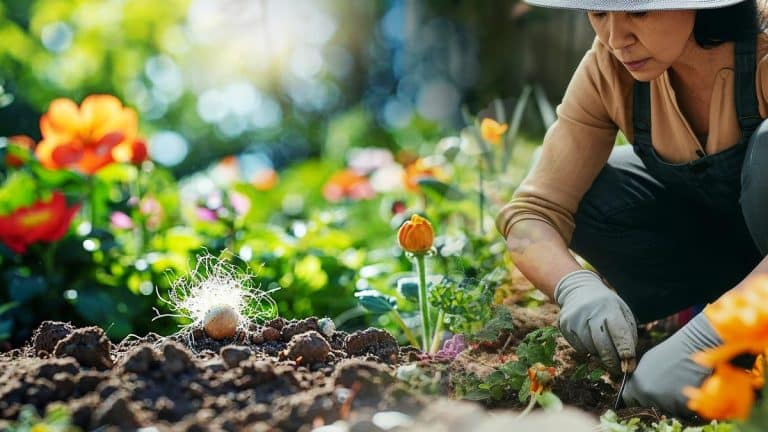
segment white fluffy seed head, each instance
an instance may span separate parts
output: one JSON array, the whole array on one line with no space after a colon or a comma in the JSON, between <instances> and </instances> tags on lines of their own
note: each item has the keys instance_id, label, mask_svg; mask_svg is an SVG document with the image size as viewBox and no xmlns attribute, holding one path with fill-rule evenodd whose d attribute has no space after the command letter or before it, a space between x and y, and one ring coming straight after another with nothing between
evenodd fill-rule
<instances>
[{"instance_id":1,"label":"white fluffy seed head","mask_svg":"<svg viewBox=\"0 0 768 432\"><path fill-rule=\"evenodd\" d=\"M224 338L233 336L239 326L245 328L250 320L260 321L272 318L276 311L276 304L270 295L274 290L261 291L252 285L253 276L225 261L211 255L205 255L200 258L197 264L188 277L176 279L168 293L168 299L159 297L168 304L173 313L158 316L154 319L164 316L172 316L186 318L192 321L183 328L188 331L195 327L202 326L208 335L213 338Z\"/></svg>"},{"instance_id":2,"label":"white fluffy seed head","mask_svg":"<svg viewBox=\"0 0 768 432\"><path fill-rule=\"evenodd\" d=\"M214 339L219 340L232 337L235 335L240 319L238 312L232 306L224 304L220 304L210 308L203 318L203 327L207 335Z\"/></svg>"}]
</instances>

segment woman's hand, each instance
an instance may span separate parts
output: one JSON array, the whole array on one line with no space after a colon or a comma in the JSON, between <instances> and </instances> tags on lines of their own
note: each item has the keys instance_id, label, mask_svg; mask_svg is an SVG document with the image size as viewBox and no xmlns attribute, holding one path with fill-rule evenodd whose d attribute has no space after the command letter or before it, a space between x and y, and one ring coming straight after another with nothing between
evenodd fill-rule
<instances>
[{"instance_id":1,"label":"woman's hand","mask_svg":"<svg viewBox=\"0 0 768 432\"><path fill-rule=\"evenodd\" d=\"M561 309L559 319L560 330L564 337L576 351L598 356L606 368L613 373L620 373L621 360L634 359L637 340L637 328L633 314L625 302L612 290L605 285L596 273L586 270L579 270L570 273L561 279L555 288L554 296Z\"/></svg>"},{"instance_id":2,"label":"woman's hand","mask_svg":"<svg viewBox=\"0 0 768 432\"><path fill-rule=\"evenodd\" d=\"M687 399L682 393L682 389L687 386L698 387L711 374L711 370L695 363L690 357L693 353L719 345L722 343L704 314L699 314L668 339L647 352L641 359L635 372L627 384L622 396L627 406L653 406L667 413L678 416L691 416L692 412L686 407Z\"/></svg>"}]
</instances>

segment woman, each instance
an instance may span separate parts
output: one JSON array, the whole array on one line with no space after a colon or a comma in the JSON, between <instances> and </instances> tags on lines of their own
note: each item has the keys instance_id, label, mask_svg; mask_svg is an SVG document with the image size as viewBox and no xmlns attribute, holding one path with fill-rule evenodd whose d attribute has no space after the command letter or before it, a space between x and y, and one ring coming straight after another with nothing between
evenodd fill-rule
<instances>
[{"instance_id":1,"label":"woman","mask_svg":"<svg viewBox=\"0 0 768 432\"><path fill-rule=\"evenodd\" d=\"M649 322L697 304L710 302L759 273L768 273L768 152L768 72L768 38L763 32L756 0L526 0L535 5L586 10L597 39L576 70L558 110L558 119L545 136L540 158L513 197L497 216L497 228L506 238L511 257L525 276L562 306L559 321L562 334L576 350L598 356L609 370L633 369L637 339L636 322ZM622 396L628 405L654 406L678 415L689 414L681 388L699 385L710 372L689 360L692 353L721 342L702 313L667 340L643 355ZM570 253L568 247L589 261L601 275L582 269ZM634 145L613 147L618 130Z\"/></svg>"}]
</instances>

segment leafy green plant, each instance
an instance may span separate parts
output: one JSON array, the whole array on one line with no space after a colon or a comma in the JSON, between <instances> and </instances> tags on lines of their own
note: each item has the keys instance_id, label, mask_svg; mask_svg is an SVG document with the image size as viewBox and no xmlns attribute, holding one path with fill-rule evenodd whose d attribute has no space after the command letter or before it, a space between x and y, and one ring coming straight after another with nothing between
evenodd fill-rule
<instances>
[{"instance_id":1,"label":"leafy green plant","mask_svg":"<svg viewBox=\"0 0 768 432\"><path fill-rule=\"evenodd\" d=\"M556 345L556 338L559 334L559 330L553 327L544 327L529 333L517 347L517 359L509 361L498 367L486 377L482 379L474 375L457 377L454 383L456 396L464 399L500 401L509 399L516 394L520 403L528 401L530 397L531 379L528 370L538 364L548 367L554 366L554 357Z\"/></svg>"},{"instance_id":2,"label":"leafy green plant","mask_svg":"<svg viewBox=\"0 0 768 432\"><path fill-rule=\"evenodd\" d=\"M635 417L625 419L621 419L614 411L609 410L600 417L600 422L601 430L605 432L737 432L741 430L735 424L727 422L720 422L714 421L707 425L690 427L685 427L677 419L666 419L649 425L642 422L641 418Z\"/></svg>"}]
</instances>

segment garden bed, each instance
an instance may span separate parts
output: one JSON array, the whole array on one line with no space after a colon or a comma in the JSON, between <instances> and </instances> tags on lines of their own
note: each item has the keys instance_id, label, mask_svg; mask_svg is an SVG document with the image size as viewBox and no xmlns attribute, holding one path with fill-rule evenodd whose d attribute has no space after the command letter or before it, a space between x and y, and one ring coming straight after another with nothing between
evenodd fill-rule
<instances>
[{"instance_id":1,"label":"garden bed","mask_svg":"<svg viewBox=\"0 0 768 432\"><path fill-rule=\"evenodd\" d=\"M88 430L109 424L122 428L149 426L179 430L245 430L309 430L341 421L355 430L384 430L413 424L438 401L454 393L456 380L468 375L484 377L515 356L515 347L531 331L552 323L557 309L546 305L533 309L512 306L515 330L493 344L466 350L453 361L424 355L412 348L398 347L394 338L385 331L373 328L349 334L322 328L316 318L288 321L278 318L260 326L254 324L227 341L210 340L201 329L165 338L155 334L127 338L118 344L111 344L99 327L74 328L64 323L47 322L40 326L26 346L0 355L0 419L7 422L17 420L24 406L34 406L40 414L63 402L75 426ZM565 404L592 413L595 425L598 416L611 407L616 397L616 386L602 376L575 378L575 370L585 362L558 336L555 358L557 369L553 390ZM508 409L519 410L523 405L514 393L500 400L488 400L481 405L496 412ZM417 371L419 379L403 378L404 364ZM450 411L458 409L449 402L443 401L442 409Z\"/></svg>"}]
</instances>

